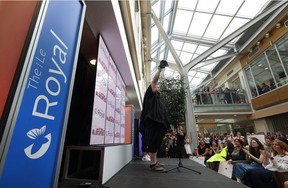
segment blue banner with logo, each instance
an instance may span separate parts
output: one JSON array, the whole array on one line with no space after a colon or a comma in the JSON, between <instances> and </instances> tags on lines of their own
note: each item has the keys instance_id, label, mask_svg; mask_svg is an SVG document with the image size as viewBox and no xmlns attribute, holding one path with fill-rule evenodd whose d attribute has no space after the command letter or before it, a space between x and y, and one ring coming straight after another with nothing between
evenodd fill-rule
<instances>
[{"instance_id":1,"label":"blue banner with logo","mask_svg":"<svg viewBox=\"0 0 288 188\"><path fill-rule=\"evenodd\" d=\"M21 187L30 188L48 188L53 187L59 159L59 154L61 147L62 134L67 122L67 106L70 102L69 99L72 82L75 71L75 59L77 58L82 30L85 5L82 1L72 0L66 1L51 0L42 2L42 7L39 15L40 21L37 33L31 44L33 47L29 56L27 72L24 78L21 93L22 93L18 105L19 109L18 114L14 119L13 134L11 132L9 148L5 157L5 161L0 179L0 188L17 188Z\"/></svg>"}]
</instances>

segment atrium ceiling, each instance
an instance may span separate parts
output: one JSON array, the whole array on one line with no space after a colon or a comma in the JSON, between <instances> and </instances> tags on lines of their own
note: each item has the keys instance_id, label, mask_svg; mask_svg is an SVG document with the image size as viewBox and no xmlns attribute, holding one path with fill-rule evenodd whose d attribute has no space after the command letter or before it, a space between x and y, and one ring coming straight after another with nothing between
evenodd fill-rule
<instances>
[{"instance_id":1,"label":"atrium ceiling","mask_svg":"<svg viewBox=\"0 0 288 188\"><path fill-rule=\"evenodd\" d=\"M239 51L245 43L269 17L273 11L268 14L261 16L267 9L282 1L260 0L164 0L152 0L150 1L145 1L146 12L142 13L142 20L143 24L147 24L151 27L143 27L145 62L149 63L151 76L153 76L157 68L158 62L163 59L167 60L170 66L164 70L164 77L175 77L183 73L183 69L188 68L187 72L190 89L192 91L203 85L208 84L222 67L239 53ZM244 25L250 26L243 29ZM216 46L222 42L224 44ZM141 6L145 3L141 2Z\"/></svg>"}]
</instances>

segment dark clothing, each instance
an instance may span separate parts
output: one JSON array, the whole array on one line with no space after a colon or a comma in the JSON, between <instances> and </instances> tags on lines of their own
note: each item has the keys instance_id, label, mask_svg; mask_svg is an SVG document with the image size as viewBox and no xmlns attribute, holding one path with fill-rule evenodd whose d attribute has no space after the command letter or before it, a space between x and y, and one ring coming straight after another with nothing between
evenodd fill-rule
<instances>
[{"instance_id":1,"label":"dark clothing","mask_svg":"<svg viewBox=\"0 0 288 188\"><path fill-rule=\"evenodd\" d=\"M148 119L144 121L144 125L145 127L144 132L145 138L144 138L147 145L147 152L155 153L156 152L160 149L161 149L162 142L165 134L166 133L166 129L164 129L163 125L150 119Z\"/></svg>"},{"instance_id":2,"label":"dark clothing","mask_svg":"<svg viewBox=\"0 0 288 188\"><path fill-rule=\"evenodd\" d=\"M205 145L202 147L199 145L197 146L198 150L198 154L201 155L203 155L208 147L208 149L210 148Z\"/></svg>"},{"instance_id":3,"label":"dark clothing","mask_svg":"<svg viewBox=\"0 0 288 188\"><path fill-rule=\"evenodd\" d=\"M150 119L158 123L162 124L165 128L166 130L170 129L170 125L168 120L166 110L164 105L161 100L160 95L152 91L152 88L150 84L148 88L146 91L144 98L143 105L143 109L141 115L141 119L144 124L145 120ZM141 127L140 125L140 131L144 131L142 130L146 127L145 126L143 123Z\"/></svg>"},{"instance_id":4,"label":"dark clothing","mask_svg":"<svg viewBox=\"0 0 288 188\"><path fill-rule=\"evenodd\" d=\"M169 124L164 104L162 102L159 94L152 91L152 88L150 84L146 91L144 98L143 105L143 109L141 114L141 118L140 131L142 133L144 140L145 138L145 143L147 146L147 151L153 153L154 153L161 149L161 147L162 141L167 130L170 129L170 124Z\"/></svg>"},{"instance_id":5,"label":"dark clothing","mask_svg":"<svg viewBox=\"0 0 288 188\"><path fill-rule=\"evenodd\" d=\"M251 169L246 172L246 181L249 187L254 188L276 188L273 181L273 176L272 171L263 168L261 169L256 168L258 169Z\"/></svg>"},{"instance_id":6,"label":"dark clothing","mask_svg":"<svg viewBox=\"0 0 288 188\"><path fill-rule=\"evenodd\" d=\"M234 147L233 151L230 153L228 150L227 153L226 160L228 160L232 159L232 161L241 160L246 160L246 154L242 149L241 147L241 149L236 147Z\"/></svg>"},{"instance_id":7,"label":"dark clothing","mask_svg":"<svg viewBox=\"0 0 288 188\"><path fill-rule=\"evenodd\" d=\"M180 133L177 133L176 148L176 154L178 158L183 158L183 153L185 149L184 147L185 141L185 134L184 132L182 136Z\"/></svg>"}]
</instances>

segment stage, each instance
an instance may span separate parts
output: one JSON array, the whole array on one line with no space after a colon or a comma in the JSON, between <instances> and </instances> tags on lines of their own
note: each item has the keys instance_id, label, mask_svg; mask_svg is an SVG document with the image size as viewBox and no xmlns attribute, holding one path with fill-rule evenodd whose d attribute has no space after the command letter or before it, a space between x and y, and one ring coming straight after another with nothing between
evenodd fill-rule
<instances>
[{"instance_id":1,"label":"stage","mask_svg":"<svg viewBox=\"0 0 288 188\"><path fill-rule=\"evenodd\" d=\"M189 159L181 159L182 165L193 170L201 172L201 174L188 170L184 168L175 169L167 173L157 172L151 171L149 168L149 162L145 162L141 160L133 160L108 181L104 185L104 187L119 188L185 188L197 187L202 188L224 188L228 187L239 188L247 188L247 186L240 184L235 181L213 171L208 168L197 163ZM164 163L166 170L168 170L178 166L179 162L179 159L173 158L160 158L158 162Z\"/></svg>"}]
</instances>

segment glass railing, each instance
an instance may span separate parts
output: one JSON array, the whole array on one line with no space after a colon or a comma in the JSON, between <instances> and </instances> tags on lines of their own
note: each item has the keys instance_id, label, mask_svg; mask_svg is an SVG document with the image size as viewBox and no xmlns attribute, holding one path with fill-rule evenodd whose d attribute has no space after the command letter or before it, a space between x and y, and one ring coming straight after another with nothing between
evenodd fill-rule
<instances>
[{"instance_id":1,"label":"glass railing","mask_svg":"<svg viewBox=\"0 0 288 188\"><path fill-rule=\"evenodd\" d=\"M232 105L239 104L249 104L249 103L246 92L242 90L238 90L240 91L228 91L209 93L211 92L198 91L194 92L192 96L193 96L192 99L194 105L209 105L213 104L217 105L226 104L234 104Z\"/></svg>"}]
</instances>

